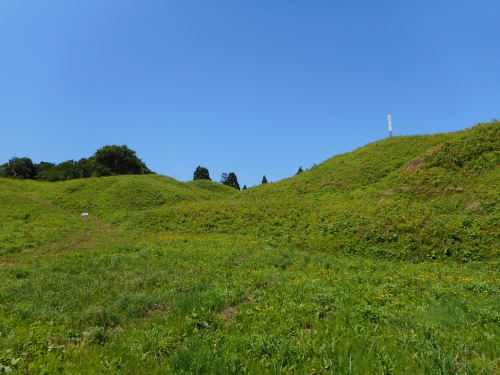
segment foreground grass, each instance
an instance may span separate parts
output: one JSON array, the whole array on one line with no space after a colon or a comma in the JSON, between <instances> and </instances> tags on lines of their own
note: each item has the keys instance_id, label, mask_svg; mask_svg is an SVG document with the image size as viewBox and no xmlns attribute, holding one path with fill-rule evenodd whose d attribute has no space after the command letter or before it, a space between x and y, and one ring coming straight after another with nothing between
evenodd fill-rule
<instances>
[{"instance_id":1,"label":"foreground grass","mask_svg":"<svg viewBox=\"0 0 500 375\"><path fill-rule=\"evenodd\" d=\"M24 260L0 269L0 370L31 374L164 374L292 373L301 374L413 374L424 373L447 374L493 374L498 370L499 298L498 270L493 263L476 262L465 264L413 263L341 256L274 247L245 236L187 236L166 233L147 237L115 232L110 243L89 240L71 249L38 257L28 253Z\"/></svg>"}]
</instances>

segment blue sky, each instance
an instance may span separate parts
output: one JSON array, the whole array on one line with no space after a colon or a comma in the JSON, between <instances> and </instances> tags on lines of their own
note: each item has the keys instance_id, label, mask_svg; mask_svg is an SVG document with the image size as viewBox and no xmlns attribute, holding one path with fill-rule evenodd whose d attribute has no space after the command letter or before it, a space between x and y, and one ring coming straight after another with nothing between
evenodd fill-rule
<instances>
[{"instance_id":1,"label":"blue sky","mask_svg":"<svg viewBox=\"0 0 500 375\"><path fill-rule=\"evenodd\" d=\"M386 114L392 113L395 135L423 134L458 130L500 116L500 2L496 0L351 1L317 0L176 0L1 0L0 11L0 163L14 156L27 156L38 162L42 160L57 162L89 156L101 145L126 143L156 172L188 181L198 163L209 168L212 178L218 180L222 172L235 171L242 186L258 184L264 173L271 182L293 175L299 166L305 167L387 136Z\"/></svg>"}]
</instances>

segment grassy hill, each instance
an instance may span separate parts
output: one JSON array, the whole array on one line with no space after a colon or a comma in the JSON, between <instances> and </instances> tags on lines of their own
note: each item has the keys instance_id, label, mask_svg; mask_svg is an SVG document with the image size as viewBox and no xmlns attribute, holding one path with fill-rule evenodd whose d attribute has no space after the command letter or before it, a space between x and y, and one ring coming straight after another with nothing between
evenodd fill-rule
<instances>
[{"instance_id":1,"label":"grassy hill","mask_svg":"<svg viewBox=\"0 0 500 375\"><path fill-rule=\"evenodd\" d=\"M200 202L184 201L174 206L164 205L146 212L137 212L126 225L158 230L175 230L200 233L242 233L254 235L280 245L291 244L304 248L413 260L450 258L463 261L493 257L497 223L494 206L497 196L500 128L498 122L479 126L463 132L424 137L396 137L374 143L347 154L336 156L302 174L279 182L251 188L239 195L223 199Z\"/></svg>"},{"instance_id":2,"label":"grassy hill","mask_svg":"<svg viewBox=\"0 0 500 375\"><path fill-rule=\"evenodd\" d=\"M82 179L51 183L0 178L0 372L31 374L192 374L335 374L342 373L365 374L494 374L498 369L499 300L498 263L498 201L500 122L491 122L460 132L427 136L392 137L335 157L294 177L241 191L209 181L180 182L160 175L122 176ZM88 221L79 215L90 211Z\"/></svg>"},{"instance_id":3,"label":"grassy hill","mask_svg":"<svg viewBox=\"0 0 500 375\"><path fill-rule=\"evenodd\" d=\"M70 181L57 184L38 184L39 195L56 205L74 211L90 211L112 225L120 225L124 228L187 233L224 233L253 235L279 246L290 245L336 253L362 254L392 259L422 260L427 259L451 259L463 261L491 258L495 253L497 219L494 205L497 197L500 123L489 123L461 132L428 136L395 137L370 144L351 153L336 156L313 168L289 179L252 188L240 193L222 185L203 181L181 183L163 176L128 176Z\"/></svg>"},{"instance_id":4,"label":"grassy hill","mask_svg":"<svg viewBox=\"0 0 500 375\"><path fill-rule=\"evenodd\" d=\"M13 253L35 247L62 238L66 235L86 228L80 216L81 212L91 212L91 218L103 218L107 224L124 223L131 212L142 211L164 205L172 205L186 200L194 202L238 194L235 190L226 186L206 181L197 181L182 183L166 176L154 175L141 175L80 179L51 183L26 180L0 179L0 201L2 205L2 225L0 251Z\"/></svg>"}]
</instances>

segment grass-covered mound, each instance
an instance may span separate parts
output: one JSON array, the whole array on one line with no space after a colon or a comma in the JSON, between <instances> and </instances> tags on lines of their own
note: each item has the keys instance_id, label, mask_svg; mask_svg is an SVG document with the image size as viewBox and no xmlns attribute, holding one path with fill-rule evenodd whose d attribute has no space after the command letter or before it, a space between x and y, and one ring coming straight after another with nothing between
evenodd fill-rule
<instances>
[{"instance_id":1,"label":"grass-covered mound","mask_svg":"<svg viewBox=\"0 0 500 375\"><path fill-rule=\"evenodd\" d=\"M238 194L235 189L208 181L194 181L186 184L168 177L150 174L142 176L124 176L78 179L53 183L28 180L0 179L0 256L4 255L5 261L19 253L28 252L57 240L65 238L69 241L88 232L88 225L93 229L126 222L128 216L134 212L177 203L186 200L195 202ZM84 212L89 212L91 216L88 220L79 216ZM97 217L104 219L104 222L96 221Z\"/></svg>"},{"instance_id":2,"label":"grass-covered mound","mask_svg":"<svg viewBox=\"0 0 500 375\"><path fill-rule=\"evenodd\" d=\"M84 226L80 218L40 198L39 194L33 194L28 187L30 185L28 181L17 181L4 179L1 183L0 194L0 256L11 256L17 253L28 252L40 245L56 241L70 234L84 231Z\"/></svg>"},{"instance_id":3,"label":"grass-covered mound","mask_svg":"<svg viewBox=\"0 0 500 375\"><path fill-rule=\"evenodd\" d=\"M195 181L188 183L183 183L169 177L157 175L147 175L143 176L122 176L73 180L55 184L45 184L40 191L41 195L52 202L66 209L76 211L88 211L95 214L111 223L123 223L127 221L128 216L137 211L144 211L163 206L172 206L184 201L199 202L204 200L217 199L226 195L230 196L238 192L226 186L208 181Z\"/></svg>"},{"instance_id":4,"label":"grass-covered mound","mask_svg":"<svg viewBox=\"0 0 500 375\"><path fill-rule=\"evenodd\" d=\"M498 266L498 169L499 123L487 123L462 132L420 137L393 137L336 157L293 178L241 191L209 181L182 182L156 175L89 178L54 183L0 179L0 373L32 374L495 374L500 366L498 351L500 288ZM90 212L89 219L79 216L82 211ZM443 262L444 258L468 262Z\"/></svg>"},{"instance_id":5,"label":"grass-covered mound","mask_svg":"<svg viewBox=\"0 0 500 375\"><path fill-rule=\"evenodd\" d=\"M477 126L461 132L426 136L395 137L376 142L349 153L336 156L313 168L289 179L248 189L240 193L223 185L203 180L182 183L168 177L153 175L82 179L50 184L19 182L16 186L24 186L53 204L73 212L88 211L109 223L131 229L193 233L227 233L252 235L276 244L293 244L305 249L319 249L337 253L361 254L394 259L422 260L427 259L451 259L465 261L494 257L498 223L495 204L497 197L499 175L500 123L495 122Z\"/></svg>"},{"instance_id":6,"label":"grass-covered mound","mask_svg":"<svg viewBox=\"0 0 500 375\"><path fill-rule=\"evenodd\" d=\"M499 175L500 122L477 126L462 132L429 136L397 137L373 143L350 153L334 157L314 168L286 180L249 189L238 195L223 196L203 201L184 200L174 205L166 204L150 210L133 212L123 224L129 228L140 227L146 230L166 230L190 233L242 233L257 236L277 244L294 244L303 248L413 260L434 259L453 259L462 261L489 258L495 255L498 223L495 204L497 197Z\"/></svg>"}]
</instances>

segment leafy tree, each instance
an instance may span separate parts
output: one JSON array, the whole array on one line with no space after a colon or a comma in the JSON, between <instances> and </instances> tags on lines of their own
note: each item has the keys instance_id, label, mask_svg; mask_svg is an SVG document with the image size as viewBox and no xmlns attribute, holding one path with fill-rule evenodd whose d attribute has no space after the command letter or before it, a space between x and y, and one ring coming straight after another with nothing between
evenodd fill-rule
<instances>
[{"instance_id":1,"label":"leafy tree","mask_svg":"<svg viewBox=\"0 0 500 375\"><path fill-rule=\"evenodd\" d=\"M108 168L96 162L96 160L92 157L90 158L83 158L77 161L71 160L66 161L54 166L54 167L43 170L38 173L37 178L44 181L59 181L80 178L86 178L111 175Z\"/></svg>"},{"instance_id":2,"label":"leafy tree","mask_svg":"<svg viewBox=\"0 0 500 375\"><path fill-rule=\"evenodd\" d=\"M233 187L239 190L240 190L240 187L237 178L236 174L233 172L228 173L230 174L223 173L221 177L221 183L225 184L225 185Z\"/></svg>"},{"instance_id":3,"label":"leafy tree","mask_svg":"<svg viewBox=\"0 0 500 375\"><path fill-rule=\"evenodd\" d=\"M296 174L297 175L303 172L303 170L301 166L300 166Z\"/></svg>"},{"instance_id":4,"label":"leafy tree","mask_svg":"<svg viewBox=\"0 0 500 375\"><path fill-rule=\"evenodd\" d=\"M79 171L80 178L85 178L94 177L106 174L106 169L98 164L97 164L94 158L81 158L76 164L76 166Z\"/></svg>"},{"instance_id":5,"label":"leafy tree","mask_svg":"<svg viewBox=\"0 0 500 375\"><path fill-rule=\"evenodd\" d=\"M113 145L111 146L105 146L95 152L93 158L95 161L101 168L97 171L98 175L114 175L137 174L143 174L152 173L141 160L137 157L135 152L124 145L122 146Z\"/></svg>"},{"instance_id":6,"label":"leafy tree","mask_svg":"<svg viewBox=\"0 0 500 375\"><path fill-rule=\"evenodd\" d=\"M246 190L247 188L247 187L245 184L242 189L242 190Z\"/></svg>"},{"instance_id":7,"label":"leafy tree","mask_svg":"<svg viewBox=\"0 0 500 375\"><path fill-rule=\"evenodd\" d=\"M6 163L0 166L0 177L10 177L24 179L34 179L36 175L36 169L33 163L30 158L24 157L23 158L13 157Z\"/></svg>"},{"instance_id":8,"label":"leafy tree","mask_svg":"<svg viewBox=\"0 0 500 375\"><path fill-rule=\"evenodd\" d=\"M268 182L266 176L264 175L262 179L262 183L261 181L262 184L267 184Z\"/></svg>"},{"instance_id":9,"label":"leafy tree","mask_svg":"<svg viewBox=\"0 0 500 375\"><path fill-rule=\"evenodd\" d=\"M80 178L84 177L82 174L82 170L81 165L77 162L73 160L69 160L59 164L52 168L41 171L38 175L38 179L44 181L59 181Z\"/></svg>"},{"instance_id":10,"label":"leafy tree","mask_svg":"<svg viewBox=\"0 0 500 375\"><path fill-rule=\"evenodd\" d=\"M52 168L55 167L55 164L50 162L41 161L41 162L34 165L36 171L37 177L39 173Z\"/></svg>"},{"instance_id":11,"label":"leafy tree","mask_svg":"<svg viewBox=\"0 0 500 375\"><path fill-rule=\"evenodd\" d=\"M107 166L99 163L93 156L89 158L83 158L78 161L78 163L81 169L82 177L93 177L108 176L112 174Z\"/></svg>"},{"instance_id":12,"label":"leafy tree","mask_svg":"<svg viewBox=\"0 0 500 375\"><path fill-rule=\"evenodd\" d=\"M194 173L193 180L205 179L206 180L211 180L208 169L204 167L198 166L195 171Z\"/></svg>"}]
</instances>

